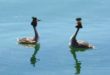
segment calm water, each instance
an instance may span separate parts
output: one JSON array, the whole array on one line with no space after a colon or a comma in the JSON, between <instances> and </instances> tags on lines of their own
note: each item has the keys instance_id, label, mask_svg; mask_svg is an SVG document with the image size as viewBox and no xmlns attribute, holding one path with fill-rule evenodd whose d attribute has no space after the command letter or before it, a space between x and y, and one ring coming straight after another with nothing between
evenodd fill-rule
<instances>
[{"instance_id":1,"label":"calm water","mask_svg":"<svg viewBox=\"0 0 110 75\"><path fill-rule=\"evenodd\" d=\"M50 0L19 0L0 0L0 43L0 75L53 75L102 75L106 75L110 74L110 53L109 49L110 49L109 43L110 39L110 14L109 16L110 11L109 7L110 1L108 0L101 1L99 0L90 0L92 1L84 0ZM74 26L75 26L75 18L78 17L82 17L83 24L84 28L80 30L80 32L78 35L78 39L81 39L89 42L95 46L95 49L82 51L75 51L77 52L71 51L71 50L68 45L70 37L76 30ZM33 30L30 24L32 16L36 16L43 21L39 22L39 24L38 29L37 27L40 37L40 44L36 46L36 47L37 48L24 46L17 43L16 39L20 37L31 37L34 35ZM36 63L35 61L36 58Z\"/></svg>"}]
</instances>

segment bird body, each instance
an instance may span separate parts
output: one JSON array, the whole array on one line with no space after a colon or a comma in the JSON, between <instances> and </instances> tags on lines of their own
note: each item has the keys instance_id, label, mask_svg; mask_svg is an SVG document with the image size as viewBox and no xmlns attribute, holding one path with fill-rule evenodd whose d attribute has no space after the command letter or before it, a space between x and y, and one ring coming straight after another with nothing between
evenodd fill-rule
<instances>
[{"instance_id":1,"label":"bird body","mask_svg":"<svg viewBox=\"0 0 110 75\"><path fill-rule=\"evenodd\" d=\"M25 44L35 44L36 42L36 41L32 39L34 38L29 37L25 37L21 38L17 38L18 43Z\"/></svg>"},{"instance_id":2,"label":"bird body","mask_svg":"<svg viewBox=\"0 0 110 75\"><path fill-rule=\"evenodd\" d=\"M73 47L80 48L94 48L94 46L85 41L81 40L71 40L69 45Z\"/></svg>"}]
</instances>

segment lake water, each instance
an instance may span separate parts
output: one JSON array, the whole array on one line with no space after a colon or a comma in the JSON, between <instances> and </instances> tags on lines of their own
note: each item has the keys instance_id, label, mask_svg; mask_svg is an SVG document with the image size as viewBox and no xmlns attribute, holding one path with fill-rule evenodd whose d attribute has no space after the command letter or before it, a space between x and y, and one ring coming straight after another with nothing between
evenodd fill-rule
<instances>
[{"instance_id":1,"label":"lake water","mask_svg":"<svg viewBox=\"0 0 110 75\"><path fill-rule=\"evenodd\" d=\"M0 53L0 75L53 75L106 75L110 74L110 53L109 49L110 49L109 43L110 39L110 7L109 9L110 1L108 0L101 1L99 0L90 0L92 1L86 0L9 0L0 0ZM83 25L83 29L81 29L79 33L77 38L80 39L84 40L94 45L96 49L92 49L83 51L78 51L74 52L70 50L68 43L69 45L70 36L76 31L75 26L76 23L75 20L76 17L81 17L82 19ZM20 37L30 37L34 36L33 30L30 24L32 19L30 18L33 16L37 16L37 17L42 20L39 23L37 28L40 36L40 44L36 47L38 48L24 46L17 43L16 39ZM36 63L35 61L36 58Z\"/></svg>"}]
</instances>

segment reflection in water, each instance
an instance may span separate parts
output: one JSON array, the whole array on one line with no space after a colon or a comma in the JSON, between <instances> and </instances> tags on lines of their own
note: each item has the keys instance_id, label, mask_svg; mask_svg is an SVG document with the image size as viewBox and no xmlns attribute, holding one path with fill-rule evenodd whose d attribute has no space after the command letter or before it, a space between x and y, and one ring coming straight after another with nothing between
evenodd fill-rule
<instances>
[{"instance_id":1,"label":"reflection in water","mask_svg":"<svg viewBox=\"0 0 110 75\"><path fill-rule=\"evenodd\" d=\"M70 46L71 51L70 49L72 56L73 54L73 57L75 61L75 67L76 71L75 74L78 75L80 74L81 68L81 62L78 60L76 52L80 51L84 52L83 51L87 50L87 48L75 48Z\"/></svg>"},{"instance_id":2,"label":"reflection in water","mask_svg":"<svg viewBox=\"0 0 110 75\"><path fill-rule=\"evenodd\" d=\"M18 43L18 44L28 48L33 48L37 45L35 44L28 44Z\"/></svg>"},{"instance_id":3,"label":"reflection in water","mask_svg":"<svg viewBox=\"0 0 110 75\"><path fill-rule=\"evenodd\" d=\"M36 55L38 52L40 48L40 43L36 43L38 44L19 44L25 47L32 48L34 48L34 52L31 57L30 60L31 64L35 67L36 62L40 60L38 59L37 59Z\"/></svg>"},{"instance_id":4,"label":"reflection in water","mask_svg":"<svg viewBox=\"0 0 110 75\"><path fill-rule=\"evenodd\" d=\"M30 60L31 64L35 67L36 62L40 60L38 59L37 59L36 55L38 52L40 48L40 44L35 44L37 45L33 48L35 49L33 54L32 55L31 59Z\"/></svg>"}]
</instances>

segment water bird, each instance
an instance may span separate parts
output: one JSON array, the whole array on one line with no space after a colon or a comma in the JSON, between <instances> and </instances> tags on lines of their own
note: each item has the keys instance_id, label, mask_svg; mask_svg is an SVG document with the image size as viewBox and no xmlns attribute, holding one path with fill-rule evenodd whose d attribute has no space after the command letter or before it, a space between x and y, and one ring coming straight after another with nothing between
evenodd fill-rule
<instances>
[{"instance_id":1,"label":"water bird","mask_svg":"<svg viewBox=\"0 0 110 75\"><path fill-rule=\"evenodd\" d=\"M77 23L76 27L77 29L75 33L76 34L73 34L71 38L70 43L69 45L73 47L80 48L93 48L94 46L85 41L81 40L77 40L76 37L78 33L80 28L82 28L81 18L76 18Z\"/></svg>"},{"instance_id":2,"label":"water bird","mask_svg":"<svg viewBox=\"0 0 110 75\"><path fill-rule=\"evenodd\" d=\"M32 21L31 24L34 30L35 36L31 38L32 37L27 37L19 38L17 39L18 43L25 44L36 44L38 42L39 38L39 37L38 33L36 29L38 21L41 21L35 17L32 17Z\"/></svg>"}]
</instances>

